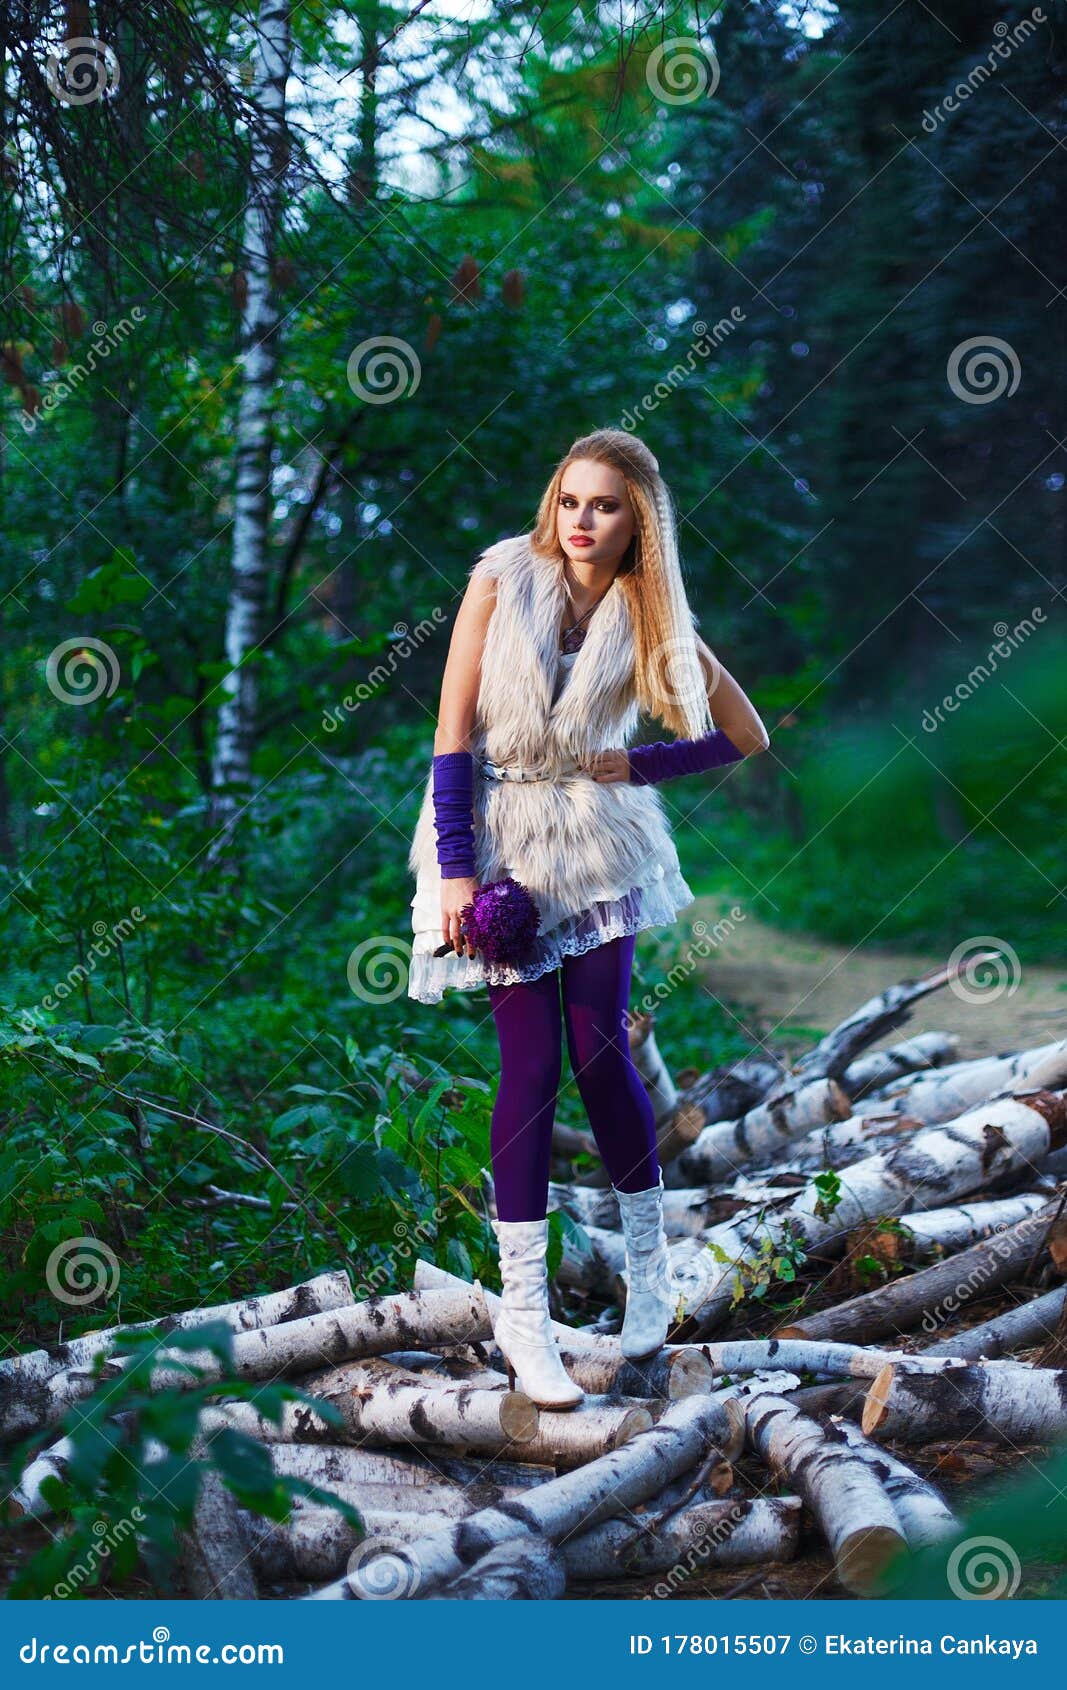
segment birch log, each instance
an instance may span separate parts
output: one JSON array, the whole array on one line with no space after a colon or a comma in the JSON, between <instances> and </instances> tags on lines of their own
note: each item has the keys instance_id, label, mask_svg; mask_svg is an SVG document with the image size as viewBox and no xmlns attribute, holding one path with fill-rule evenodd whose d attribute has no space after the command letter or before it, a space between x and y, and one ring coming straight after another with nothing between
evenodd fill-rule
<instances>
[{"instance_id":1,"label":"birch log","mask_svg":"<svg viewBox=\"0 0 1067 1690\"><path fill-rule=\"evenodd\" d=\"M903 1214L898 1222L910 1235L908 1243L910 1257L918 1261L929 1260L939 1255L959 1252L1013 1225L1045 1207L1048 1201L1047 1193L1029 1193L1016 1196L976 1202L972 1204Z\"/></svg>"},{"instance_id":2,"label":"birch log","mask_svg":"<svg viewBox=\"0 0 1067 1690\"><path fill-rule=\"evenodd\" d=\"M737 1219L709 1231L706 1239L724 1251L730 1261L719 1263L703 1245L689 1240L670 1246L672 1268L696 1332L683 1335L705 1337L729 1311L736 1263L745 1264L758 1254L762 1237L780 1245L790 1232L809 1248L842 1237L861 1221L921 1207L939 1206L984 1187L995 1173L1024 1172L1067 1136L1067 1105L1062 1094L1040 1092L1021 1099L1005 1099L963 1115L941 1127L927 1128L892 1153L873 1156L853 1165L841 1183L840 1200L828 1214L820 1188L811 1181L794 1201L773 1215Z\"/></svg>"},{"instance_id":3,"label":"birch log","mask_svg":"<svg viewBox=\"0 0 1067 1690\"><path fill-rule=\"evenodd\" d=\"M959 1529L959 1521L939 1490L892 1454L871 1443L859 1427L845 1419L831 1416L832 1435L839 1437L872 1468L897 1512L910 1550L916 1552L945 1540Z\"/></svg>"},{"instance_id":4,"label":"birch log","mask_svg":"<svg viewBox=\"0 0 1067 1690\"><path fill-rule=\"evenodd\" d=\"M661 1594L672 1594L705 1567L766 1565L793 1561L797 1550L802 1502L797 1496L765 1499L739 1498L694 1502L661 1522L654 1514L634 1516L646 1528L638 1533L632 1523L620 1520L608 1521L563 1543L562 1556L569 1580L584 1581L671 1574Z\"/></svg>"},{"instance_id":5,"label":"birch log","mask_svg":"<svg viewBox=\"0 0 1067 1690\"><path fill-rule=\"evenodd\" d=\"M424 1597L456 1577L481 1554L510 1538L541 1535L558 1544L578 1531L625 1513L706 1456L714 1445L728 1457L736 1453L744 1415L732 1398L722 1395L691 1397L670 1405L658 1423L623 1446L529 1492L526 1496L497 1508L482 1510L451 1527L407 1547L411 1579L406 1593ZM313 1599L356 1600L361 1594L346 1578L316 1593Z\"/></svg>"},{"instance_id":6,"label":"birch log","mask_svg":"<svg viewBox=\"0 0 1067 1690\"><path fill-rule=\"evenodd\" d=\"M730 1375L765 1370L805 1371L862 1379L873 1379L887 1365L903 1360L937 1371L963 1358L946 1356L905 1356L900 1352L832 1342L776 1337L768 1339L741 1339L722 1342L705 1342L698 1347L715 1375Z\"/></svg>"},{"instance_id":7,"label":"birch log","mask_svg":"<svg viewBox=\"0 0 1067 1690\"><path fill-rule=\"evenodd\" d=\"M913 1274L894 1280L852 1299L784 1326L777 1335L784 1338L843 1340L868 1343L886 1333L904 1333L919 1325L929 1334L971 1302L1013 1279L1040 1251L1051 1220L1060 1204L1055 1198L998 1235Z\"/></svg>"},{"instance_id":8,"label":"birch log","mask_svg":"<svg viewBox=\"0 0 1067 1690\"><path fill-rule=\"evenodd\" d=\"M178 1563L192 1596L198 1599L257 1600L258 1591L246 1553L238 1519L238 1503L213 1466L204 1464L199 1474L199 1483L191 1527L178 1532ZM190 1444L189 1457L207 1462L205 1440L198 1434Z\"/></svg>"},{"instance_id":9,"label":"birch log","mask_svg":"<svg viewBox=\"0 0 1067 1690\"><path fill-rule=\"evenodd\" d=\"M154 1321L141 1321L89 1333L56 1346L52 1351L42 1349L0 1361L0 1404L10 1383L15 1390L41 1383L68 1368L89 1368L98 1354L108 1353L119 1333L143 1332L157 1327L163 1337L177 1331L185 1332L213 1321L222 1321L237 1333L285 1323L319 1312L353 1305L354 1298L347 1271L339 1268L285 1289L219 1305L165 1315Z\"/></svg>"},{"instance_id":10,"label":"birch log","mask_svg":"<svg viewBox=\"0 0 1067 1690\"><path fill-rule=\"evenodd\" d=\"M969 1361L1004 1357L1012 1352L1039 1344L1055 1334L1064 1314L1067 1288L1061 1286L1043 1295L1018 1305L979 1325L927 1346L922 1353L924 1357L953 1355Z\"/></svg>"},{"instance_id":11,"label":"birch log","mask_svg":"<svg viewBox=\"0 0 1067 1690\"><path fill-rule=\"evenodd\" d=\"M369 1356L426 1341L459 1342L492 1334L489 1314L478 1289L468 1287L465 1291L411 1292L373 1298L346 1308L334 1308L280 1325L252 1329L234 1335L231 1362L227 1367L210 1351L184 1352L180 1357L161 1344L153 1374L153 1388L190 1388L230 1375L247 1379L272 1379L350 1357ZM18 1435L59 1418L70 1404L91 1394L98 1386L89 1372L81 1366L64 1369L31 1390L17 1389L13 1380L0 1413L0 1435ZM103 1380L119 1377L130 1364L128 1357L114 1356L104 1365ZM199 1377L185 1370L194 1366L199 1369Z\"/></svg>"},{"instance_id":12,"label":"birch log","mask_svg":"<svg viewBox=\"0 0 1067 1690\"><path fill-rule=\"evenodd\" d=\"M429 1443L456 1444L489 1452L503 1450L509 1443L532 1440L537 1430L539 1409L519 1392L478 1389L439 1382L432 1386L374 1357L341 1366L302 1379L302 1388L319 1401L330 1403L342 1414L346 1441L376 1445L408 1442L417 1447Z\"/></svg>"},{"instance_id":13,"label":"birch log","mask_svg":"<svg viewBox=\"0 0 1067 1690\"><path fill-rule=\"evenodd\" d=\"M496 1545L442 1589L429 1595L428 1600L480 1599L485 1600L550 1600L562 1597L566 1587L566 1574L559 1548L541 1536L508 1540Z\"/></svg>"},{"instance_id":14,"label":"birch log","mask_svg":"<svg viewBox=\"0 0 1067 1690\"><path fill-rule=\"evenodd\" d=\"M823 1077L790 1091L779 1094L772 1102L761 1104L736 1121L722 1121L706 1126L692 1145L685 1149L663 1176L666 1185L708 1186L728 1179L746 1167L766 1166L780 1155L783 1145L831 1122L847 1118L852 1113L849 1099L837 1081Z\"/></svg>"},{"instance_id":15,"label":"birch log","mask_svg":"<svg viewBox=\"0 0 1067 1690\"><path fill-rule=\"evenodd\" d=\"M979 1058L952 1064L932 1074L921 1073L901 1079L870 1094L867 1102L878 1104L878 1112L890 1111L919 1117L929 1123L946 1120L1010 1090L1013 1094L1035 1085L1055 1091L1067 1083L1067 1040L1058 1040L1009 1055Z\"/></svg>"},{"instance_id":16,"label":"birch log","mask_svg":"<svg viewBox=\"0 0 1067 1690\"><path fill-rule=\"evenodd\" d=\"M874 1591L888 1565L906 1546L906 1538L896 1509L867 1462L815 1421L801 1413L787 1399L770 1391L752 1396L745 1403L749 1441L771 1470L792 1483L810 1505L833 1555L838 1578L847 1589L859 1595Z\"/></svg>"},{"instance_id":17,"label":"birch log","mask_svg":"<svg viewBox=\"0 0 1067 1690\"><path fill-rule=\"evenodd\" d=\"M1067 1427L1067 1369L1036 1369L1004 1361L953 1368L939 1373L913 1371L903 1362L884 1369L870 1386L861 1421L863 1432L891 1440L924 1442L944 1437L961 1438L976 1436L1008 1444L1048 1442L1061 1436Z\"/></svg>"},{"instance_id":18,"label":"birch log","mask_svg":"<svg viewBox=\"0 0 1067 1690\"><path fill-rule=\"evenodd\" d=\"M322 1581L341 1575L350 1557L357 1556L362 1546L376 1545L379 1578L385 1573L387 1547L396 1555L401 1545L467 1516L472 1510L460 1500L458 1507L447 1511L429 1510L424 1514L370 1507L362 1510L362 1527L351 1523L333 1508L309 1506L296 1508L287 1522L272 1522L241 1509L239 1523L244 1550L259 1579L281 1582Z\"/></svg>"},{"instance_id":19,"label":"birch log","mask_svg":"<svg viewBox=\"0 0 1067 1690\"><path fill-rule=\"evenodd\" d=\"M944 1032L930 1031L919 1034L878 1051L867 1052L853 1061L841 1076L842 1084L849 1097L856 1101L876 1088L886 1086L905 1075L945 1066L957 1055L959 1042L957 1036Z\"/></svg>"}]
</instances>

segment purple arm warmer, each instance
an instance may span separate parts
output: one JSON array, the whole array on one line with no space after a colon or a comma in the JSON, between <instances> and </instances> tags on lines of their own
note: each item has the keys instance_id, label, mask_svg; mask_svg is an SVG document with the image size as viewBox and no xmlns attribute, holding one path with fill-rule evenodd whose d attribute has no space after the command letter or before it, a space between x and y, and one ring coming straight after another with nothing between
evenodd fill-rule
<instances>
[{"instance_id":1,"label":"purple arm warmer","mask_svg":"<svg viewBox=\"0 0 1067 1690\"><path fill-rule=\"evenodd\" d=\"M634 747L627 752L630 768L630 781L634 784L656 784L669 779L700 772L741 760L747 755L738 749L721 728L698 739L683 739Z\"/></svg>"},{"instance_id":2,"label":"purple arm warmer","mask_svg":"<svg viewBox=\"0 0 1067 1690\"><path fill-rule=\"evenodd\" d=\"M476 873L473 828L473 755L469 751L435 755L433 759L433 799L437 840L437 857L443 878L472 878Z\"/></svg>"}]
</instances>

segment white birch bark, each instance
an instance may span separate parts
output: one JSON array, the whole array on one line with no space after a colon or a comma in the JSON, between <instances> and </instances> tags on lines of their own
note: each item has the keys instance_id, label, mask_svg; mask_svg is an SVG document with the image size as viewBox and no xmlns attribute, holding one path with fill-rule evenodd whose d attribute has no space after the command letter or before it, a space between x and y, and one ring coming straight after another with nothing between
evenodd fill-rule
<instances>
[{"instance_id":1,"label":"white birch bark","mask_svg":"<svg viewBox=\"0 0 1067 1690\"><path fill-rule=\"evenodd\" d=\"M859 1595L875 1590L889 1562L906 1547L906 1538L896 1509L867 1462L783 1397L768 1390L745 1401L750 1444L776 1474L786 1477L808 1502L833 1555L837 1574L845 1588Z\"/></svg>"},{"instance_id":2,"label":"white birch bark","mask_svg":"<svg viewBox=\"0 0 1067 1690\"><path fill-rule=\"evenodd\" d=\"M178 1356L161 1344L152 1377L154 1388L188 1389L230 1374L245 1379L268 1379L299 1373L328 1362L378 1354L420 1341L459 1342L492 1335L489 1316L478 1287L465 1290L397 1293L275 1325L235 1333L228 1368L208 1350L183 1353L181 1363L199 1368L199 1378L177 1366ZM6 1403L0 1400L0 1430L5 1436L26 1431L59 1418L70 1404L91 1394L97 1387L87 1367L67 1367L28 1392L13 1389L17 1382L10 1380ZM114 1355L105 1365L103 1378L117 1378L130 1364L129 1358Z\"/></svg>"},{"instance_id":3,"label":"white birch bark","mask_svg":"<svg viewBox=\"0 0 1067 1690\"><path fill-rule=\"evenodd\" d=\"M886 1086L904 1075L946 1066L957 1054L959 1041L957 1036L941 1031L931 1031L918 1034L878 1051L867 1052L853 1061L841 1076L841 1082L846 1092L854 1101L877 1088Z\"/></svg>"},{"instance_id":4,"label":"white birch bark","mask_svg":"<svg viewBox=\"0 0 1067 1690\"><path fill-rule=\"evenodd\" d=\"M1062 1286L1004 1312L987 1321L927 1346L921 1353L925 1356L953 1355L972 1362L983 1358L994 1359L1005 1357L1012 1352L1039 1344L1055 1334L1063 1316L1067 1287Z\"/></svg>"},{"instance_id":5,"label":"white birch bark","mask_svg":"<svg viewBox=\"0 0 1067 1690\"><path fill-rule=\"evenodd\" d=\"M542 1535L558 1545L582 1526L587 1529L626 1512L705 1457L710 1447L735 1445L740 1418L738 1407L723 1394L695 1397L670 1405L658 1423L622 1447L536 1488L514 1502L485 1510L407 1547L409 1579L403 1595L424 1598L460 1574L474 1557L512 1538ZM347 1577L316 1593L313 1599L358 1600L365 1594ZM369 1577L373 1562L360 1573Z\"/></svg>"},{"instance_id":6,"label":"white birch bark","mask_svg":"<svg viewBox=\"0 0 1067 1690\"><path fill-rule=\"evenodd\" d=\"M704 1568L784 1563L796 1558L802 1502L796 1497L760 1499L744 1498L696 1500L661 1522L654 1511L634 1517L647 1527L635 1540L635 1523L622 1520L608 1521L563 1543L562 1556L569 1581L640 1577L661 1573L676 1573L667 1583L671 1595Z\"/></svg>"},{"instance_id":7,"label":"white birch bark","mask_svg":"<svg viewBox=\"0 0 1067 1690\"><path fill-rule=\"evenodd\" d=\"M890 1153L871 1156L851 1166L842 1178L840 1200L828 1214L819 1188L811 1181L790 1204L772 1215L741 1217L709 1230L704 1241L688 1240L669 1246L673 1275L686 1298L686 1316L694 1321L697 1336L707 1336L729 1311L736 1265L750 1263L758 1254L762 1237L781 1246L789 1230L808 1246L840 1238L861 1222L924 1207L934 1207L982 1188L993 1178L1009 1172L1025 1173L1067 1134L1067 1108L1062 1094L1039 1093L1022 1098L1009 1098L972 1110L944 1125L927 1128ZM728 1264L717 1262L705 1246L710 1240L732 1259Z\"/></svg>"},{"instance_id":8,"label":"white birch bark","mask_svg":"<svg viewBox=\"0 0 1067 1690\"><path fill-rule=\"evenodd\" d=\"M864 1406L861 1424L864 1433L891 1440L924 1442L943 1437L962 1438L977 1436L999 1443L1051 1442L1067 1431L1067 1368L1039 1369L1004 1360L949 1369L941 1373L921 1372L902 1362L886 1367L871 1384Z\"/></svg>"},{"instance_id":9,"label":"white birch bark","mask_svg":"<svg viewBox=\"0 0 1067 1690\"><path fill-rule=\"evenodd\" d=\"M353 1305L354 1297L346 1269L340 1269L321 1274L305 1283L233 1302L190 1310L89 1333L56 1346L53 1350L37 1350L0 1361L0 1401L9 1380L12 1389L42 1383L68 1367L91 1367L96 1355L109 1351L119 1333L146 1331L156 1326L163 1335L176 1331L186 1331L213 1321L223 1321L237 1333L285 1323L314 1313Z\"/></svg>"},{"instance_id":10,"label":"white birch bark","mask_svg":"<svg viewBox=\"0 0 1067 1690\"><path fill-rule=\"evenodd\" d=\"M854 1452L867 1462L879 1479L898 1514L910 1549L915 1553L950 1537L958 1530L959 1521L940 1491L889 1452L872 1443L857 1425L842 1417L830 1416L830 1424Z\"/></svg>"},{"instance_id":11,"label":"white birch bark","mask_svg":"<svg viewBox=\"0 0 1067 1690\"><path fill-rule=\"evenodd\" d=\"M832 1122L848 1118L851 1108L847 1095L836 1081L822 1076L794 1090L779 1094L772 1102L760 1104L735 1121L722 1121L706 1126L692 1145L683 1151L670 1170L672 1185L711 1185L730 1179L740 1170L765 1165L779 1157L784 1145Z\"/></svg>"},{"instance_id":12,"label":"white birch bark","mask_svg":"<svg viewBox=\"0 0 1067 1690\"><path fill-rule=\"evenodd\" d=\"M229 670L223 680L212 773L214 820L223 830L210 851L214 859L236 820L242 789L250 788L257 704L256 671L246 661L258 648L264 633L264 611L269 582L268 536L270 517L272 395L278 368L278 305L272 275L283 202L284 169L289 145L286 121L286 85L292 54L291 0L258 0L252 98L259 117L252 136L243 241L246 298L241 323L243 377L236 426L235 455L236 480L230 586L224 641Z\"/></svg>"}]
</instances>

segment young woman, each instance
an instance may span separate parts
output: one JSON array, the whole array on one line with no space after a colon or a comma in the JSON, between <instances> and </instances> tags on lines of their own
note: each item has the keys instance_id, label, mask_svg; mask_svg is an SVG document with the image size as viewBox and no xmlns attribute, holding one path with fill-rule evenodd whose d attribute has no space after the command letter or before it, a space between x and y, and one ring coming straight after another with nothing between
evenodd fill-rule
<instances>
[{"instance_id":1,"label":"young woman","mask_svg":"<svg viewBox=\"0 0 1067 1690\"><path fill-rule=\"evenodd\" d=\"M486 987L500 1042L501 1074L491 1120L491 1148L503 1293L494 1331L512 1382L543 1407L574 1407L584 1395L566 1373L551 1331L545 1264L550 1147L565 1031L575 1080L619 1202L626 1252L627 1300L620 1347L631 1360L653 1355L666 1339L673 1307L652 1106L629 1054L626 1018L636 932L668 924L694 896L684 880L656 786L664 780L722 765L768 749L770 739L752 704L697 634L680 572L672 501L652 452L624 430L602 429L574 441L545 488L533 532L490 545L475 563L455 622L443 680L434 758L408 860L418 885L411 901L414 939L407 992L431 1004L448 988ZM510 875L530 892L542 916L537 939L520 967L484 962L464 934L460 913L477 889ZM673 742L627 749L643 710L677 735Z\"/></svg>"}]
</instances>

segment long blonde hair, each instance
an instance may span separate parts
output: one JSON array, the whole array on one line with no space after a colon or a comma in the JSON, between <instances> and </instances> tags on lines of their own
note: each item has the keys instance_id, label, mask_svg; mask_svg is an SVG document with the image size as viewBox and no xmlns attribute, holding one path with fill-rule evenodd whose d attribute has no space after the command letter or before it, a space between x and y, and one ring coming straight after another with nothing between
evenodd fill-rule
<instances>
[{"instance_id":1,"label":"long blonde hair","mask_svg":"<svg viewBox=\"0 0 1067 1690\"><path fill-rule=\"evenodd\" d=\"M557 537L557 514L562 478L571 461L589 458L611 467L622 474L634 514L634 533L615 576L628 604L635 647L635 688L639 707L681 737L699 738L713 729L706 682L694 638L695 618L687 600L678 553L675 507L654 455L642 441L621 429L603 428L575 440L557 466L539 503L536 524L529 537L532 550L562 567L566 557Z\"/></svg>"}]
</instances>

